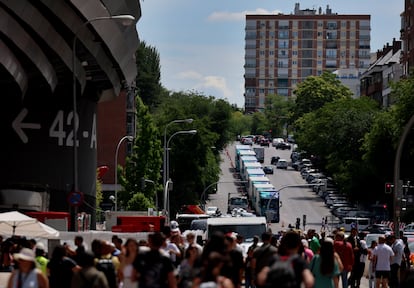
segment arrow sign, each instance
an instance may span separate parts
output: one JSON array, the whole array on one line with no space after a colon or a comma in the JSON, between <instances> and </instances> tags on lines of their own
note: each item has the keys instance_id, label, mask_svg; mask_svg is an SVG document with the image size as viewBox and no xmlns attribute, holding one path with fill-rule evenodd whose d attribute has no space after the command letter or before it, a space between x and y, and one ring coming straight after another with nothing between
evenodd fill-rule
<instances>
[{"instance_id":1,"label":"arrow sign","mask_svg":"<svg viewBox=\"0 0 414 288\"><path fill-rule=\"evenodd\" d=\"M12 123L12 126L24 144L28 142L28 138L26 134L24 133L23 129L40 129L42 125L35 123L24 123L22 122L28 113L28 110L25 108L23 108L16 118L14 120Z\"/></svg>"}]
</instances>

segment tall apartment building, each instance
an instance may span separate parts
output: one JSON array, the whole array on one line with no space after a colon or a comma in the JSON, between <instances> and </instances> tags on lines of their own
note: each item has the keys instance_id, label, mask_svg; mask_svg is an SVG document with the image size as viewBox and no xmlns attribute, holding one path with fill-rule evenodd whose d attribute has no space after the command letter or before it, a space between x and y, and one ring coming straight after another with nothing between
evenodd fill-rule
<instances>
[{"instance_id":1,"label":"tall apartment building","mask_svg":"<svg viewBox=\"0 0 414 288\"><path fill-rule=\"evenodd\" d=\"M364 71L370 66L370 15L340 15L332 12L328 5L325 11L312 9L301 10L298 3L296 3L294 13L287 15L283 14L273 15L246 15L245 42L245 113L263 111L265 103L265 96L274 94L288 97L292 96L294 88L307 77L313 75L321 75L325 70L332 71L343 69L360 70Z\"/></svg>"},{"instance_id":2,"label":"tall apartment building","mask_svg":"<svg viewBox=\"0 0 414 288\"><path fill-rule=\"evenodd\" d=\"M408 75L411 73L414 66L414 51L410 51L414 49L414 0L405 0L405 4L404 11L401 15L401 28L400 32L401 32L400 38L402 41L402 48L401 63L403 66L403 74Z\"/></svg>"}]
</instances>

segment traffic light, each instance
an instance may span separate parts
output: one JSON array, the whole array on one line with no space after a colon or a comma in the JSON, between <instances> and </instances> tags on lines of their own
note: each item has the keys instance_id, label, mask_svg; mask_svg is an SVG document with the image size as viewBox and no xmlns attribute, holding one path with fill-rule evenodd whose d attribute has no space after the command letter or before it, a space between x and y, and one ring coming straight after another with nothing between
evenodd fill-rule
<instances>
[{"instance_id":1,"label":"traffic light","mask_svg":"<svg viewBox=\"0 0 414 288\"><path fill-rule=\"evenodd\" d=\"M391 194L393 191L394 185L391 183L387 183L389 182L385 183L385 193L387 194Z\"/></svg>"}]
</instances>

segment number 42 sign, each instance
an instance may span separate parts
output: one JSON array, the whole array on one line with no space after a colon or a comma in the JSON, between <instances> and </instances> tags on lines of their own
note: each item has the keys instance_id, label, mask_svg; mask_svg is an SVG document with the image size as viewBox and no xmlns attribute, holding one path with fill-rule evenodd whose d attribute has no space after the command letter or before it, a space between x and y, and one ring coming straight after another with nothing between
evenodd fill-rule
<instances>
[{"instance_id":1,"label":"number 42 sign","mask_svg":"<svg viewBox=\"0 0 414 288\"><path fill-rule=\"evenodd\" d=\"M59 110L56 115L49 128L49 138L56 138L58 146L74 146L74 133L78 133L79 135L76 145L79 146L79 139L89 140L89 147L92 149L96 149L97 143L96 120L96 114L93 112L92 122L89 129L84 129L83 131L79 131L79 118L77 114L75 118L72 111L66 115L66 118L63 110ZM40 123L28 123L23 121L29 113L27 108L23 108L18 115L12 122L12 127L23 143L28 143L29 139L24 130L22 129L34 129L38 130L42 128ZM75 132L73 129L75 125Z\"/></svg>"}]
</instances>

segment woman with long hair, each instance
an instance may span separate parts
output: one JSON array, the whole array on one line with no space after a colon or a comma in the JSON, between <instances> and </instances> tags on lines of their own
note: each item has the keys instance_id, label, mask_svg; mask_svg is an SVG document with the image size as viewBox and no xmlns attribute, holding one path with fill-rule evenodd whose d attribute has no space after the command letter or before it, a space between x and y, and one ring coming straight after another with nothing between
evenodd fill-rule
<instances>
[{"instance_id":1,"label":"woman with long hair","mask_svg":"<svg viewBox=\"0 0 414 288\"><path fill-rule=\"evenodd\" d=\"M118 256L120 261L120 266L118 270L118 277L120 285L124 288L138 288L138 274L136 270L133 265L135 260L138 255L139 248L138 243L135 239L130 238L125 242L123 252Z\"/></svg>"},{"instance_id":2,"label":"woman with long hair","mask_svg":"<svg viewBox=\"0 0 414 288\"><path fill-rule=\"evenodd\" d=\"M339 279L340 271L340 264L335 256L333 240L329 238L325 238L321 244L320 253L315 255L314 256L309 264L312 272L314 274L315 280L314 288L338 288Z\"/></svg>"}]
</instances>

